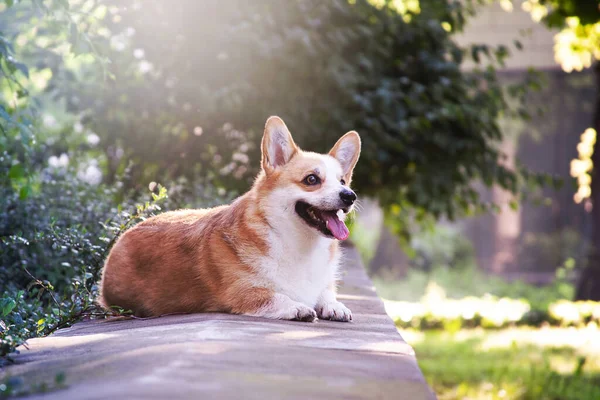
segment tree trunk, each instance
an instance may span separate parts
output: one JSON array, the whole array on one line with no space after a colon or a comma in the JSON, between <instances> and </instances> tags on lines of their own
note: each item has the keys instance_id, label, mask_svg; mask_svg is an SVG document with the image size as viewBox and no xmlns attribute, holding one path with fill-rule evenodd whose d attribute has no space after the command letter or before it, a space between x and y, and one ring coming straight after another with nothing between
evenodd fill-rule
<instances>
[{"instance_id":1,"label":"tree trunk","mask_svg":"<svg viewBox=\"0 0 600 400\"><path fill-rule=\"evenodd\" d=\"M384 273L384 276L401 278L405 277L407 273L409 260L399 244L398 238L390 232L389 228L383 222L381 225L379 240L374 256L369 265L369 272L374 275Z\"/></svg>"},{"instance_id":2,"label":"tree trunk","mask_svg":"<svg viewBox=\"0 0 600 400\"><path fill-rule=\"evenodd\" d=\"M600 301L600 139L597 135L600 134L600 62L596 62L593 68L596 80L596 94L593 126L597 133L596 141L592 158L594 168L592 176L591 191L592 210L590 216L592 220L592 239L591 248L586 268L582 272L577 287L576 296L576 300L589 300Z\"/></svg>"},{"instance_id":3,"label":"tree trunk","mask_svg":"<svg viewBox=\"0 0 600 400\"><path fill-rule=\"evenodd\" d=\"M501 209L500 213L495 216L495 250L490 269L495 274L500 275L508 271L516 269L516 259L518 250L517 246L519 237L521 233L521 209L515 210L511 209L509 203L514 197L512 193L497 186L492 189L493 202L499 205ZM514 169L517 150L518 137L505 137L500 150L508 157L504 165Z\"/></svg>"}]
</instances>

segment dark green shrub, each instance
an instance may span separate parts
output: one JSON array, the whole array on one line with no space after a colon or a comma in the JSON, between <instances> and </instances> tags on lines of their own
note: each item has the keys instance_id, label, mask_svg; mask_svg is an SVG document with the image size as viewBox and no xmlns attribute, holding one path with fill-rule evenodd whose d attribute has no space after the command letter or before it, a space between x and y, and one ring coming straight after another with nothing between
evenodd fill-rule
<instances>
[{"instance_id":1,"label":"dark green shrub","mask_svg":"<svg viewBox=\"0 0 600 400\"><path fill-rule=\"evenodd\" d=\"M69 171L58 172L45 170L40 175L38 183L40 187L23 200L10 186L0 186L0 291L3 295L0 299L0 355L4 356L28 338L46 333L81 318L85 313L93 314L97 280L108 245L126 216L119 214L114 204L115 189L90 185L78 179Z\"/></svg>"},{"instance_id":2,"label":"dark green shrub","mask_svg":"<svg viewBox=\"0 0 600 400\"><path fill-rule=\"evenodd\" d=\"M213 206L229 201L232 196L205 182L190 182L182 178L172 184L172 201L167 200L166 189L154 183L151 201L144 201L147 196L124 191L119 183L110 186L89 184L77 176L78 165L73 161L69 167L43 168L31 162L28 180L31 191L24 197L9 176L16 160L6 151L0 159L0 294L0 356L5 356L30 337L46 334L61 326L65 326L81 318L97 316L101 312L94 304L101 267L112 243L119 234L137 221L160 209L155 202L160 201L168 208ZM117 208L117 198L125 198Z\"/></svg>"},{"instance_id":3,"label":"dark green shrub","mask_svg":"<svg viewBox=\"0 0 600 400\"><path fill-rule=\"evenodd\" d=\"M134 200L129 200L116 207L115 198L119 192L118 188L101 185L91 185L78 179L70 170L57 171L43 170L39 179L39 188L23 200L10 186L0 186L0 298L0 356L5 356L30 337L44 335L60 327L66 326L82 318L91 318L105 314L94 303L97 293L97 284L102 265L110 247L118 235L141 219L161 210L157 202L170 209L186 206L205 207L224 203L231 199L231 194L224 194L207 183L198 184L181 180L173 185L173 200L167 199L167 189L153 183L153 192L150 200L137 205Z\"/></svg>"}]
</instances>

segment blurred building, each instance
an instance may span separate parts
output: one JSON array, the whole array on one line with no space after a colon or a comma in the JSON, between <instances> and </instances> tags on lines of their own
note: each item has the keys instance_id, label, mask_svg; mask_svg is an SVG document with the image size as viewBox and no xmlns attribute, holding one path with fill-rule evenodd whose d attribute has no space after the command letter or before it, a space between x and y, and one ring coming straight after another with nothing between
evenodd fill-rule
<instances>
[{"instance_id":1,"label":"blurred building","mask_svg":"<svg viewBox=\"0 0 600 400\"><path fill-rule=\"evenodd\" d=\"M569 174L571 160L577 157L576 147L582 132L590 126L592 120L594 93L593 75L589 73L564 73L554 59L554 32L533 21L528 13L520 9L520 3L509 13L496 3L481 8L476 17L470 19L465 32L455 38L462 45L474 44L505 45L510 49L510 54L499 74L502 80L510 85L523 80L531 67L542 73L545 81L543 90L532 94L527 109L534 113L539 108L543 111L543 115L536 115L529 121L509 119L500 121L507 138L501 147L513 165L518 161L533 170L559 176L564 180L561 190L546 189L514 210L509 207L511 195L499 189L480 189L483 197L502 206L502 213L460 221L454 224L472 242L478 264L482 269L513 279L521 279L534 283L546 283L554 278L556 268L571 258L580 267L585 260L586 244L590 235L590 226L585 206L574 203L575 183ZM382 239L371 267L372 272L383 268L406 271L407 261L386 229L382 228ZM522 43L522 50L518 50L515 41ZM465 68L472 69L475 65L466 63Z\"/></svg>"},{"instance_id":2,"label":"blurred building","mask_svg":"<svg viewBox=\"0 0 600 400\"><path fill-rule=\"evenodd\" d=\"M486 44L490 46L504 45L511 49L511 56L507 58L505 72L511 72L533 68L544 70L555 70L560 69L554 60L553 48L554 44L554 32L550 31L543 25L533 21L530 14L520 9L517 3L511 11L507 11L497 3L488 5L479 7L476 16L469 19L465 32L455 37L458 43L462 45L477 44ZM522 51L515 50L514 43L516 39L524 46ZM465 68L472 68L473 64L466 63Z\"/></svg>"},{"instance_id":3,"label":"blurred building","mask_svg":"<svg viewBox=\"0 0 600 400\"><path fill-rule=\"evenodd\" d=\"M591 231L585 207L574 203L575 184L569 173L571 160L577 157L576 147L582 132L590 126L592 120L594 92L593 76L588 73L564 73L554 59L554 33L534 21L528 13L515 6L514 10L507 12L498 4L484 7L469 24L465 32L456 39L462 44L481 43L492 45L505 44L512 51L499 75L508 84L517 82L525 77L530 67L543 73L546 83L541 92L533 94L527 109L534 111L540 107L544 113L528 121L503 121L502 125L507 136L502 148L514 165L516 159L532 170L560 176L565 181L561 190L546 189L539 198L524 203L517 211L509 208L510 195L498 189L483 192L486 197L502 205L502 213L461 222L462 229L473 242L479 265L491 272L541 283L552 279L556 268L570 258L579 264L585 261L585 247ZM514 45L516 39L524 46L520 52Z\"/></svg>"}]
</instances>

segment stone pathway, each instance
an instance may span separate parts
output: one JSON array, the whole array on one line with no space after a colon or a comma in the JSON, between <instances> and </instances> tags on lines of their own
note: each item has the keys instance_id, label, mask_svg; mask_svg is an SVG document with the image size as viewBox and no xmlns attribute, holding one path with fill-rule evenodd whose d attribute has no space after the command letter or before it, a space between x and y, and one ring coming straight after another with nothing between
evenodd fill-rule
<instances>
[{"instance_id":1,"label":"stone pathway","mask_svg":"<svg viewBox=\"0 0 600 400\"><path fill-rule=\"evenodd\" d=\"M248 317L218 314L178 315L146 320L102 321L83 322L44 338L31 340L16 358L17 364L0 371L0 377L15 376L26 385L38 385L44 382L52 383L58 374L65 376L64 388L29 398L62 399L314 399L435 399L418 368L413 350L399 335L365 273L355 249L345 248L344 284L339 297L353 312L353 323L322 321L315 323L268 320Z\"/></svg>"}]
</instances>

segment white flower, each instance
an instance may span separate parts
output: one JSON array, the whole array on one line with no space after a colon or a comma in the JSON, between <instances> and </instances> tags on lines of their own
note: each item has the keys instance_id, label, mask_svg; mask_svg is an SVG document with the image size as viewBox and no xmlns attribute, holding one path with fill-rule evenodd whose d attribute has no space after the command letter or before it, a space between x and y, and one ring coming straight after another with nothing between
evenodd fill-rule
<instances>
[{"instance_id":1,"label":"white flower","mask_svg":"<svg viewBox=\"0 0 600 400\"><path fill-rule=\"evenodd\" d=\"M153 65L149 62L145 60L143 60L139 63L138 70L143 74L144 74L151 71L153 69Z\"/></svg>"},{"instance_id":2,"label":"white flower","mask_svg":"<svg viewBox=\"0 0 600 400\"><path fill-rule=\"evenodd\" d=\"M102 179L102 173L99 167L95 163L91 163L91 164L84 168L79 171L77 175L79 179L92 185L97 185L101 183Z\"/></svg>"},{"instance_id":3,"label":"white flower","mask_svg":"<svg viewBox=\"0 0 600 400\"><path fill-rule=\"evenodd\" d=\"M93 146L97 145L100 141L100 137L96 134L92 132L87 137L87 141L89 145Z\"/></svg>"},{"instance_id":4,"label":"white flower","mask_svg":"<svg viewBox=\"0 0 600 400\"><path fill-rule=\"evenodd\" d=\"M65 168L67 167L69 162L69 158L67 154L63 153L59 157L55 156L51 156L48 160L48 163L50 167L55 168Z\"/></svg>"},{"instance_id":5,"label":"white flower","mask_svg":"<svg viewBox=\"0 0 600 400\"><path fill-rule=\"evenodd\" d=\"M57 121L55 117L47 114L43 116L43 124L48 127L51 128L55 127L57 125Z\"/></svg>"},{"instance_id":6,"label":"white flower","mask_svg":"<svg viewBox=\"0 0 600 400\"><path fill-rule=\"evenodd\" d=\"M237 152L232 155L232 159L239 162L244 163L248 163L249 159L248 155L244 153L241 153Z\"/></svg>"},{"instance_id":7,"label":"white flower","mask_svg":"<svg viewBox=\"0 0 600 400\"><path fill-rule=\"evenodd\" d=\"M112 36L110 40L110 44L113 49L119 52L123 51L126 47L126 44L124 39L120 36Z\"/></svg>"}]
</instances>

